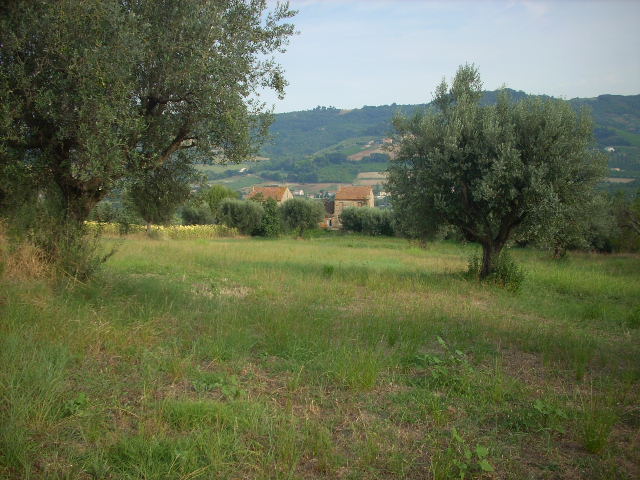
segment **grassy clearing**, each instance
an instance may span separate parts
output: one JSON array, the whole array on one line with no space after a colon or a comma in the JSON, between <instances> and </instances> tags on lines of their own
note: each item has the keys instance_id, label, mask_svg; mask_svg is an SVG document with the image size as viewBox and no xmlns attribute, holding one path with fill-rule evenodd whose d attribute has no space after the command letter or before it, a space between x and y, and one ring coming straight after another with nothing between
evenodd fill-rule
<instances>
[{"instance_id":1,"label":"grassy clearing","mask_svg":"<svg viewBox=\"0 0 640 480\"><path fill-rule=\"evenodd\" d=\"M529 273L518 294L464 280L462 274L472 247L440 242L422 250L402 240L328 236L307 240L216 239L156 241L136 238L125 240L98 279L66 291L41 281L4 279L0 298L0 478L192 479L199 478L514 478L637 478L640 474L640 361L640 257L576 254L561 262L550 261L543 253L519 249L512 253Z\"/></svg>"}]
</instances>

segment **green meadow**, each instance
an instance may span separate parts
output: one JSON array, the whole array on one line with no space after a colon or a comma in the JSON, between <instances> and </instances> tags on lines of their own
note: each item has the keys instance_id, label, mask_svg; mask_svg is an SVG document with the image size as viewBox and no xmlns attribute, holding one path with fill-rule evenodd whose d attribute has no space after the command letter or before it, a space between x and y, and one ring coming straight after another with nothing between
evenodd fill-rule
<instances>
[{"instance_id":1,"label":"green meadow","mask_svg":"<svg viewBox=\"0 0 640 480\"><path fill-rule=\"evenodd\" d=\"M422 247L400 239L329 235L302 240L280 239L149 240L144 238L104 239L105 247L115 246L117 251L90 282L67 285L5 274L0 283L0 477L10 479L496 479L627 479L640 478L640 256L572 253L566 260L552 261L546 252L515 248L510 253L527 272L520 292L465 279L467 261L475 246L441 242Z\"/></svg>"}]
</instances>

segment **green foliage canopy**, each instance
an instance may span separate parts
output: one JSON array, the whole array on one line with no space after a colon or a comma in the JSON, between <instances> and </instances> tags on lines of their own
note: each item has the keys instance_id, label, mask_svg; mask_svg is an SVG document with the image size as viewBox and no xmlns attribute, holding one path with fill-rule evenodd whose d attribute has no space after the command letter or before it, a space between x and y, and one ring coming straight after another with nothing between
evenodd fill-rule
<instances>
[{"instance_id":1,"label":"green foliage canopy","mask_svg":"<svg viewBox=\"0 0 640 480\"><path fill-rule=\"evenodd\" d=\"M202 193L202 197L208 206L212 214L216 215L215 214L221 201L226 198L238 199L240 196L237 192L223 185L216 184Z\"/></svg>"},{"instance_id":2,"label":"green foliage canopy","mask_svg":"<svg viewBox=\"0 0 640 480\"><path fill-rule=\"evenodd\" d=\"M86 218L93 206L112 188L114 181L124 175L129 161L134 162L134 151L129 148L142 132L143 124L132 102L135 86L134 67L141 44L136 34L135 19L124 11L116 1L95 1L59 0L50 2L17 0L0 6L0 121L6 128L0 129L0 162L5 182L34 197L55 197L63 210L56 215L79 220ZM17 189L5 188L13 198Z\"/></svg>"},{"instance_id":3,"label":"green foliage canopy","mask_svg":"<svg viewBox=\"0 0 640 480\"><path fill-rule=\"evenodd\" d=\"M271 198L267 198L266 200L259 201L265 211L260 225L255 233L257 235L271 238L276 237L282 233L283 229L283 220L281 210L275 199ZM251 201L256 201L256 197L262 196L258 194L251 199Z\"/></svg>"},{"instance_id":4,"label":"green foliage canopy","mask_svg":"<svg viewBox=\"0 0 640 480\"><path fill-rule=\"evenodd\" d=\"M127 189L127 196L136 211L147 224L168 224L175 214L179 206L189 198L191 191L191 184L196 178L194 171L188 159L181 155L174 155L164 163L156 166L150 166L145 170L138 173Z\"/></svg>"},{"instance_id":5,"label":"green foliage canopy","mask_svg":"<svg viewBox=\"0 0 640 480\"><path fill-rule=\"evenodd\" d=\"M50 2L17 0L0 7L0 126L0 167L4 175L33 187L34 195L40 196L53 188L62 200L62 215L81 222L119 179L129 176L138 169L165 164L177 151L188 149L194 154L223 161L239 161L254 152L271 119L257 96L261 88L269 88L282 95L286 83L272 54L283 51L294 26L284 22L293 15L286 4L278 4L268 13L266 0L180 1L55 0ZM6 195L19 190L2 187Z\"/></svg>"},{"instance_id":6,"label":"green foliage canopy","mask_svg":"<svg viewBox=\"0 0 640 480\"><path fill-rule=\"evenodd\" d=\"M388 183L397 216L407 223L413 223L421 234L425 235L444 225L453 225L470 241L481 243L483 250L481 278L492 273L494 260L515 231L525 237L535 237L550 229L558 228L557 217L565 210L580 204L603 176L605 164L603 157L590 149L592 140L592 123L585 111L577 114L567 102L552 99L528 98L514 104L505 93L499 95L496 105L481 105L482 87L478 71L474 66L466 65L459 68L451 86L444 81L437 87L434 102L438 110L434 113L422 112L410 118L397 117L394 123L401 140L400 150L390 166Z\"/></svg>"},{"instance_id":7,"label":"green foliage canopy","mask_svg":"<svg viewBox=\"0 0 640 480\"><path fill-rule=\"evenodd\" d=\"M317 201L301 198L292 198L282 204L282 212L284 223L289 229L297 231L298 235L302 236L306 230L312 229L317 227L320 221L324 218L325 212L323 204Z\"/></svg>"},{"instance_id":8,"label":"green foliage canopy","mask_svg":"<svg viewBox=\"0 0 640 480\"><path fill-rule=\"evenodd\" d=\"M340 215L340 221L344 230L372 235L383 235L392 236L394 233L391 210L384 210L376 208L366 207L346 207Z\"/></svg>"},{"instance_id":9,"label":"green foliage canopy","mask_svg":"<svg viewBox=\"0 0 640 480\"><path fill-rule=\"evenodd\" d=\"M144 45L135 73L137 79L135 97L145 128L138 144L148 161L161 163L178 150L191 149L194 155L207 159L214 157L226 161L239 161L256 152L257 140L265 135L272 118L265 114L265 105L256 98L261 88L270 88L282 97L286 85L280 66L274 61L273 52L282 52L293 32L293 25L282 22L294 15L287 4L276 4L273 10L267 13L267 0L225 0L190 2L178 0L124 2L126 9L137 18L138 34Z\"/></svg>"},{"instance_id":10,"label":"green foliage canopy","mask_svg":"<svg viewBox=\"0 0 640 480\"><path fill-rule=\"evenodd\" d=\"M216 215L220 222L231 228L237 228L243 235L252 235L258 230L261 225L264 214L264 208L257 202L228 198L224 198L220 203Z\"/></svg>"}]
</instances>

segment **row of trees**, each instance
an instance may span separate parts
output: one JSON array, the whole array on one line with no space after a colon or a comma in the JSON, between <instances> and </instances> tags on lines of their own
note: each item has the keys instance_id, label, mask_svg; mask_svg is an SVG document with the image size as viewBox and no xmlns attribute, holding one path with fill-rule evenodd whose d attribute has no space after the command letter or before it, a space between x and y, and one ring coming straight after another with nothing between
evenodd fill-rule
<instances>
[{"instance_id":1,"label":"row of trees","mask_svg":"<svg viewBox=\"0 0 640 480\"><path fill-rule=\"evenodd\" d=\"M234 228L244 235L275 237L287 231L293 231L302 237L307 230L317 228L326 214L322 202L301 198L290 199L279 206L275 200L257 196L247 200L241 200L238 192L222 185L216 185L195 193L190 192L188 181L178 182L179 176L174 176L175 184L170 190L167 183L148 182L140 184L132 184L114 201L103 201L92 213L91 219L101 222L111 222L120 223L123 231L127 231L127 225L140 222L146 222L148 232L152 224L167 224L179 221L185 225L198 224L222 224Z\"/></svg>"},{"instance_id":2,"label":"row of trees","mask_svg":"<svg viewBox=\"0 0 640 480\"><path fill-rule=\"evenodd\" d=\"M582 208L574 211L573 215L556 235L536 238L528 238L514 234L511 239L512 244L520 246L530 245L548 250L554 258L564 257L568 250L584 250L602 252L640 252L640 191L632 195L626 195L622 193L611 195L606 192L599 192L592 197L589 203ZM375 236L381 235L425 239L437 237L458 240L464 240L458 229L449 226L443 227L426 235L407 223L402 213L392 209L364 208L349 207L342 212L341 217L342 228L346 231Z\"/></svg>"},{"instance_id":3,"label":"row of trees","mask_svg":"<svg viewBox=\"0 0 640 480\"><path fill-rule=\"evenodd\" d=\"M293 14L286 4L277 4L269 11L266 0L207 0L192 2L177 0L60 0L44 1L16 0L0 5L0 205L5 216L34 219L24 228L33 232L49 228L49 237L68 235L72 231L81 231L81 225L98 202L116 188L124 188L121 182L132 183L131 191L157 178L173 174L190 175L190 163L202 157L232 162L242 160L255 153L272 119L258 95L262 89L271 89L282 96L286 82L273 55L283 50L295 29L287 21ZM165 189L156 202L173 193ZM26 207L38 214L25 215Z\"/></svg>"},{"instance_id":4,"label":"row of trees","mask_svg":"<svg viewBox=\"0 0 640 480\"><path fill-rule=\"evenodd\" d=\"M285 201L281 206L273 199L254 198L249 200L242 200L235 198L225 198L218 204L215 217L218 222L237 229L243 234L256 236L275 237L286 231L292 231L302 237L307 230L315 229L323 219L325 212L323 204L317 201L301 198L295 198Z\"/></svg>"}]
</instances>

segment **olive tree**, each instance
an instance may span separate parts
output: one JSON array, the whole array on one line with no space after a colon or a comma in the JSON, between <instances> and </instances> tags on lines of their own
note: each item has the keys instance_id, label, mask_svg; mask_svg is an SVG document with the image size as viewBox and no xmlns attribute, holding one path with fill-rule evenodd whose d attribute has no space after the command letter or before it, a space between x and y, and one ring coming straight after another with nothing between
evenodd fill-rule
<instances>
[{"instance_id":1,"label":"olive tree","mask_svg":"<svg viewBox=\"0 0 640 480\"><path fill-rule=\"evenodd\" d=\"M378 208L364 207L346 207L340 215L340 220L343 230L361 233L368 235L383 235L392 236L394 233L392 214L390 210L383 210Z\"/></svg>"},{"instance_id":2,"label":"olive tree","mask_svg":"<svg viewBox=\"0 0 640 480\"><path fill-rule=\"evenodd\" d=\"M289 229L297 231L298 235L302 237L306 230L317 228L324 217L325 211L323 204L317 201L301 198L292 198L283 203L281 208L283 220L285 224Z\"/></svg>"},{"instance_id":3,"label":"olive tree","mask_svg":"<svg viewBox=\"0 0 640 480\"><path fill-rule=\"evenodd\" d=\"M240 197L238 192L230 188L223 185L216 184L202 193L202 197L206 203L211 212L214 216L217 211L218 207L222 200L226 198L239 199Z\"/></svg>"},{"instance_id":4,"label":"olive tree","mask_svg":"<svg viewBox=\"0 0 640 480\"><path fill-rule=\"evenodd\" d=\"M110 192L118 181L168 162L178 151L189 150L192 161L203 157L215 161L239 161L251 155L265 134L272 116L258 95L262 89L272 89L282 96L286 82L273 55L284 50L294 27L285 21L293 15L287 4L276 4L269 10L266 0L55 0L47 1L15 0L0 5L0 196L3 205L26 203L16 196L29 191L32 200L51 200L60 208L47 211L56 219L81 225L95 205Z\"/></svg>"},{"instance_id":5,"label":"olive tree","mask_svg":"<svg viewBox=\"0 0 640 480\"><path fill-rule=\"evenodd\" d=\"M586 111L576 113L567 102L548 98L527 98L514 104L503 91L494 105L481 105L482 87L478 71L474 66L466 65L459 68L450 87L444 80L437 88L432 109L423 111L410 118L398 117L393 122L401 140L397 157L391 161L388 184L396 215L415 225L414 231L435 232L442 226L455 226L467 240L479 243L484 251L479 275L482 279L494 271L497 257L516 230L521 238L541 236L545 232L558 226L557 217L585 200L603 174L605 165L603 158L592 149L592 122Z\"/></svg>"},{"instance_id":6,"label":"olive tree","mask_svg":"<svg viewBox=\"0 0 640 480\"><path fill-rule=\"evenodd\" d=\"M132 94L135 88L134 66L141 44L135 32L135 21L113 0L100 1L56 0L50 2L15 0L0 7L0 100L2 121L7 127L0 130L0 151L5 185L21 184L21 192L31 191L31 204L37 199L46 199L57 204L59 220L82 221L126 171L128 159L133 159L135 149L128 150L128 145L141 134L143 125L135 109ZM14 190L7 188L10 193L7 203L12 203Z\"/></svg>"},{"instance_id":7,"label":"olive tree","mask_svg":"<svg viewBox=\"0 0 640 480\"><path fill-rule=\"evenodd\" d=\"M189 149L193 157L221 161L240 161L255 153L259 141L265 134L272 118L259 100L259 93L264 88L272 89L282 97L286 85L281 69L273 57L274 53L282 52L293 32L293 25L283 22L294 14L286 4L277 3L271 11L267 11L267 0L200 0L186 2L182 0L123 0L124 8L137 18L138 34L144 46L135 70L137 81L134 96L144 128L137 145L147 162L162 163L178 150Z\"/></svg>"},{"instance_id":8,"label":"olive tree","mask_svg":"<svg viewBox=\"0 0 640 480\"><path fill-rule=\"evenodd\" d=\"M219 204L216 216L221 223L231 228L237 228L239 232L245 235L254 235L261 226L264 215L264 208L259 203L251 201L231 198L225 198Z\"/></svg>"}]
</instances>

